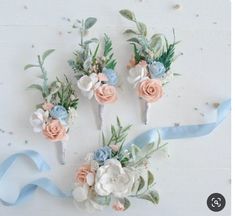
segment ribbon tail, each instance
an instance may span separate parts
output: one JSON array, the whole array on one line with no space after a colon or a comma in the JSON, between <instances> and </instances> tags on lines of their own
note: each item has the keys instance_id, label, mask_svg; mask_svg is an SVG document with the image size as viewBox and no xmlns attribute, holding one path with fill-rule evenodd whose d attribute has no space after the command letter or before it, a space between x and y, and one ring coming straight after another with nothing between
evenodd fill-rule
<instances>
[{"instance_id":1,"label":"ribbon tail","mask_svg":"<svg viewBox=\"0 0 235 216\"><path fill-rule=\"evenodd\" d=\"M72 196L71 193L65 193L60 190L50 179L44 178L40 178L24 186L20 191L15 201L5 200L4 200L0 198L0 201L3 205L8 206L12 206L17 205L25 201L31 197L37 189L41 189L53 196L61 198L69 198Z\"/></svg>"}]
</instances>

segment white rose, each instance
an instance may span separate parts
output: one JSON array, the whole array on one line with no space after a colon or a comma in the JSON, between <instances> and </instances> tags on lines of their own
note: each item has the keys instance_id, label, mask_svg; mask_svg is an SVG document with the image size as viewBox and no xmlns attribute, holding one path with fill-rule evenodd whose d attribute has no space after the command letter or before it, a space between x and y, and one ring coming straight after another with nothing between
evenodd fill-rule
<instances>
[{"instance_id":1,"label":"white rose","mask_svg":"<svg viewBox=\"0 0 235 216\"><path fill-rule=\"evenodd\" d=\"M42 131L43 127L43 125L45 121L48 117L49 114L46 110L46 112L42 109L38 109L31 115L30 120L30 122L33 127L34 132L37 132L38 133Z\"/></svg>"},{"instance_id":2,"label":"white rose","mask_svg":"<svg viewBox=\"0 0 235 216\"><path fill-rule=\"evenodd\" d=\"M129 75L127 79L129 83L134 84L135 86L146 77L146 67L144 67L138 64L139 65L137 65L129 70Z\"/></svg>"},{"instance_id":3,"label":"white rose","mask_svg":"<svg viewBox=\"0 0 235 216\"><path fill-rule=\"evenodd\" d=\"M114 159L110 159L105 162L105 164L98 169L96 175L95 189L96 193L100 195L101 196L106 196L110 194L112 194L116 197L122 197L127 196L131 194L131 190L135 181L136 181L136 174L133 169L126 168L122 168L121 164L118 160Z\"/></svg>"},{"instance_id":4,"label":"white rose","mask_svg":"<svg viewBox=\"0 0 235 216\"><path fill-rule=\"evenodd\" d=\"M93 73L89 75L90 76L85 75L80 78L77 83L78 88L82 91L82 93L90 99L93 97L94 93L94 89L98 87L101 84L98 82L98 78L97 74Z\"/></svg>"}]
</instances>

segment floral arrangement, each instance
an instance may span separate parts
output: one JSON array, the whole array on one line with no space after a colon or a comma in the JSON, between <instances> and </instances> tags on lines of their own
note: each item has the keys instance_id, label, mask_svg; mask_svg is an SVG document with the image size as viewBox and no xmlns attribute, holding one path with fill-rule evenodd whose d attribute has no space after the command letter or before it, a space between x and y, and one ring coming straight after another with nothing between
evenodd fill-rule
<instances>
[{"instance_id":1,"label":"floral arrangement","mask_svg":"<svg viewBox=\"0 0 235 216\"><path fill-rule=\"evenodd\" d=\"M117 211L123 211L129 208L130 204L129 198L135 198L147 200L157 205L159 201L159 196L157 191L153 189L154 184L154 176L149 169L149 162L148 160L154 152L164 147L167 144L161 144L160 137L157 143L150 143L141 147L134 144L125 144L127 133L131 126L123 127L121 124L119 119L117 117L117 126L111 126L111 137L107 139L102 132L103 146L99 148L95 151L88 154L85 159L85 163L76 171L75 178L75 185L72 193L75 204L81 208L89 211L98 210L102 210L106 207L112 205L112 208Z\"/></svg>"},{"instance_id":2,"label":"floral arrangement","mask_svg":"<svg viewBox=\"0 0 235 216\"><path fill-rule=\"evenodd\" d=\"M161 34L153 34L150 39L147 36L147 26L143 23L137 20L134 13L125 9L120 11L121 15L130 21L134 22L137 28L136 30L130 29L125 30L124 34L128 34L135 35L128 40L134 49L134 53L128 65L129 72L127 80L131 85L132 83L137 90L138 95L144 102L144 123L147 124L148 120L148 111L150 104L156 102L162 97L163 93L163 86L171 80L173 76L180 75L176 73L172 73L171 68L172 63L178 56L175 55L175 47L179 42L175 42L175 34L173 29L174 40L173 43L169 44L165 36Z\"/></svg>"},{"instance_id":3,"label":"floral arrangement","mask_svg":"<svg viewBox=\"0 0 235 216\"><path fill-rule=\"evenodd\" d=\"M112 43L109 37L105 33L104 38L104 48L101 55L98 55L100 48L100 42L97 38L93 38L86 40L83 39L87 34L89 29L96 23L97 19L92 17L90 17L85 20L78 20L73 24L73 28L78 29L81 37L81 40L79 45L79 49L74 52L75 59L69 60L69 64L75 72L75 76L77 79L77 86L81 91L83 95L90 99L94 97L99 106L99 129L102 129L103 109L105 104L114 103L117 99L117 92L115 87L118 82L118 78L117 74L114 69L117 63L113 57L112 48ZM94 50L91 49L91 44L97 44Z\"/></svg>"},{"instance_id":4,"label":"floral arrangement","mask_svg":"<svg viewBox=\"0 0 235 216\"><path fill-rule=\"evenodd\" d=\"M41 73L38 77L42 82L42 84L33 84L28 87L30 89L35 89L41 92L44 101L36 106L36 109L33 113L30 118L30 122L33 128L34 132L43 134L45 138L53 142L59 142L61 145L61 163L64 164L65 162L65 143L68 139L68 135L69 129L77 115L76 111L79 99L75 96L75 92L66 76L65 77L65 82L63 82L58 79L49 84L47 72L45 68L44 63L46 59L54 50L46 50L42 56L38 54L38 64L30 64L26 65L24 69L26 70L30 68L40 68Z\"/></svg>"}]
</instances>

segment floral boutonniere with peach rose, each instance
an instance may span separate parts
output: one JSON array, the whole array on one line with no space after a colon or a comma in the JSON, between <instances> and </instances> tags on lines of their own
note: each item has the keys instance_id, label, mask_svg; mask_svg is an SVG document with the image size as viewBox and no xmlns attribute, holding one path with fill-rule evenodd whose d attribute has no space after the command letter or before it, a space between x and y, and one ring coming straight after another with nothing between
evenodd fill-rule
<instances>
[{"instance_id":1,"label":"floral boutonniere with peach rose","mask_svg":"<svg viewBox=\"0 0 235 216\"><path fill-rule=\"evenodd\" d=\"M175 47L179 42L175 42L175 34L173 29L174 40L173 43L169 44L165 36L161 34L154 34L149 39L147 36L147 27L144 23L140 22L136 19L135 14L131 11L125 9L120 11L121 15L136 25L136 29L129 29L125 30L124 34L128 34L133 36L127 41L132 45L134 49L134 53L127 67L129 71L128 78L128 82L136 88L138 96L143 100L144 104L144 123L147 124L148 120L148 111L150 104L155 102L159 100L163 95L163 86L169 82L173 77L180 74L172 73L171 68L172 62L180 55L175 55Z\"/></svg>"},{"instance_id":2,"label":"floral boutonniere with peach rose","mask_svg":"<svg viewBox=\"0 0 235 216\"><path fill-rule=\"evenodd\" d=\"M145 200L157 205L159 201L159 197L158 192L154 189L155 183L155 179L154 174L150 171L149 160L154 152L164 148L165 144L162 143L160 137L155 144L155 142L138 145L132 142L128 144L126 142L128 131L131 126L122 126L118 117L117 120L117 124L111 126L111 133L108 137L103 134L102 147L98 148L94 151L87 154L84 161L84 164L78 168L75 174L75 181L72 193L74 202L77 206L90 212L97 210L102 210L111 205L114 211L121 212L127 210L131 204L131 199L134 198Z\"/></svg>"},{"instance_id":3,"label":"floral boutonniere with peach rose","mask_svg":"<svg viewBox=\"0 0 235 216\"><path fill-rule=\"evenodd\" d=\"M34 89L39 90L41 94L43 99L42 103L36 106L36 109L33 113L30 118L30 122L33 128L34 132L41 133L45 136L44 137L52 142L58 142L60 145L60 159L62 164L66 163L65 162L65 158L66 142L68 139L68 135L69 129L77 115L77 111L76 111L79 99L76 95L71 83L65 75L65 82L63 82L58 79L50 83L49 84L47 72L45 68L44 63L46 59L54 50L47 50L42 55L38 55L38 64L29 64L24 67L25 71L31 68L37 69L42 73L37 77L41 80L41 84L33 84L28 87L30 89Z\"/></svg>"},{"instance_id":4,"label":"floral boutonniere with peach rose","mask_svg":"<svg viewBox=\"0 0 235 216\"><path fill-rule=\"evenodd\" d=\"M78 20L73 24L73 28L78 29L81 37L79 48L74 53L74 58L68 61L74 72L77 79L77 85L82 94L89 99L94 98L98 104L99 114L99 119L98 128L101 129L102 127L103 115L103 111L104 105L108 104L113 103L117 100L117 92L116 87L118 83L118 77L115 68L117 62L113 57L112 47L112 43L109 37L105 33L103 43L103 47L102 51L100 50L101 42L96 38L84 39L87 34L89 29L96 23L97 19L92 17L90 17L84 20ZM91 49L92 45L95 45L94 49Z\"/></svg>"}]
</instances>

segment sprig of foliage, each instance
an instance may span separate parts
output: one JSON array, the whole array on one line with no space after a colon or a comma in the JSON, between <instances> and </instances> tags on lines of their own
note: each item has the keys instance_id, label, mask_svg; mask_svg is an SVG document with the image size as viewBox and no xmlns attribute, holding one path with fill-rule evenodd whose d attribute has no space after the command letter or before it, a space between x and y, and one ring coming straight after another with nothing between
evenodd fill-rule
<instances>
[{"instance_id":1,"label":"sprig of foliage","mask_svg":"<svg viewBox=\"0 0 235 216\"><path fill-rule=\"evenodd\" d=\"M113 55L112 51L113 49L112 46L112 42L110 38L105 34L104 37L104 52L103 54L105 58L105 61L104 66L107 68L114 69L117 63L118 62L114 59L113 58L114 53Z\"/></svg>"},{"instance_id":2,"label":"sprig of foliage","mask_svg":"<svg viewBox=\"0 0 235 216\"><path fill-rule=\"evenodd\" d=\"M73 88L72 89L72 84L65 75L65 79L66 81L65 83L61 82L57 77L57 81L61 83L61 86L58 92L57 93L58 99L59 97L59 102L58 104L64 107L65 107L68 111L70 107L77 109L77 107L79 99L74 96L75 94L75 92Z\"/></svg>"},{"instance_id":3,"label":"sprig of foliage","mask_svg":"<svg viewBox=\"0 0 235 216\"><path fill-rule=\"evenodd\" d=\"M37 84L33 84L28 87L28 88L33 89L39 90L42 94L42 95L45 99L50 93L49 90L48 79L47 72L44 66L44 63L46 59L49 55L55 51L54 49L50 49L46 51L41 55L43 56L39 55L37 56L38 60L38 64L29 64L24 67L24 70L27 70L31 68L40 68L41 72L41 75L38 76L38 78L42 79L42 85Z\"/></svg>"},{"instance_id":4,"label":"sprig of foliage","mask_svg":"<svg viewBox=\"0 0 235 216\"><path fill-rule=\"evenodd\" d=\"M161 34L153 34L148 40L147 35L147 28L145 24L137 20L135 15L132 11L125 9L120 11L120 14L124 17L130 21L134 22L136 25L136 29L129 29L125 30L124 34L130 34L135 36L128 39L128 41L133 45L136 63L138 63L142 60L146 60L149 64L150 63L157 60L164 64L164 65L166 69L166 73L170 68L171 64L175 59L175 47L178 43L179 42L175 42L175 34L173 30L174 38L174 42L168 46L168 42L166 38Z\"/></svg>"},{"instance_id":5,"label":"sprig of foliage","mask_svg":"<svg viewBox=\"0 0 235 216\"><path fill-rule=\"evenodd\" d=\"M112 125L111 126L111 136L106 142L104 134L102 135L103 139L103 145L106 146L106 145L108 146L112 144L114 145L118 145L118 144L122 146L124 143L128 134L128 130L130 129L132 125L129 125L125 127L123 127L118 117L117 118L117 122L116 126ZM121 150L122 149L118 150L121 151Z\"/></svg>"}]
</instances>

